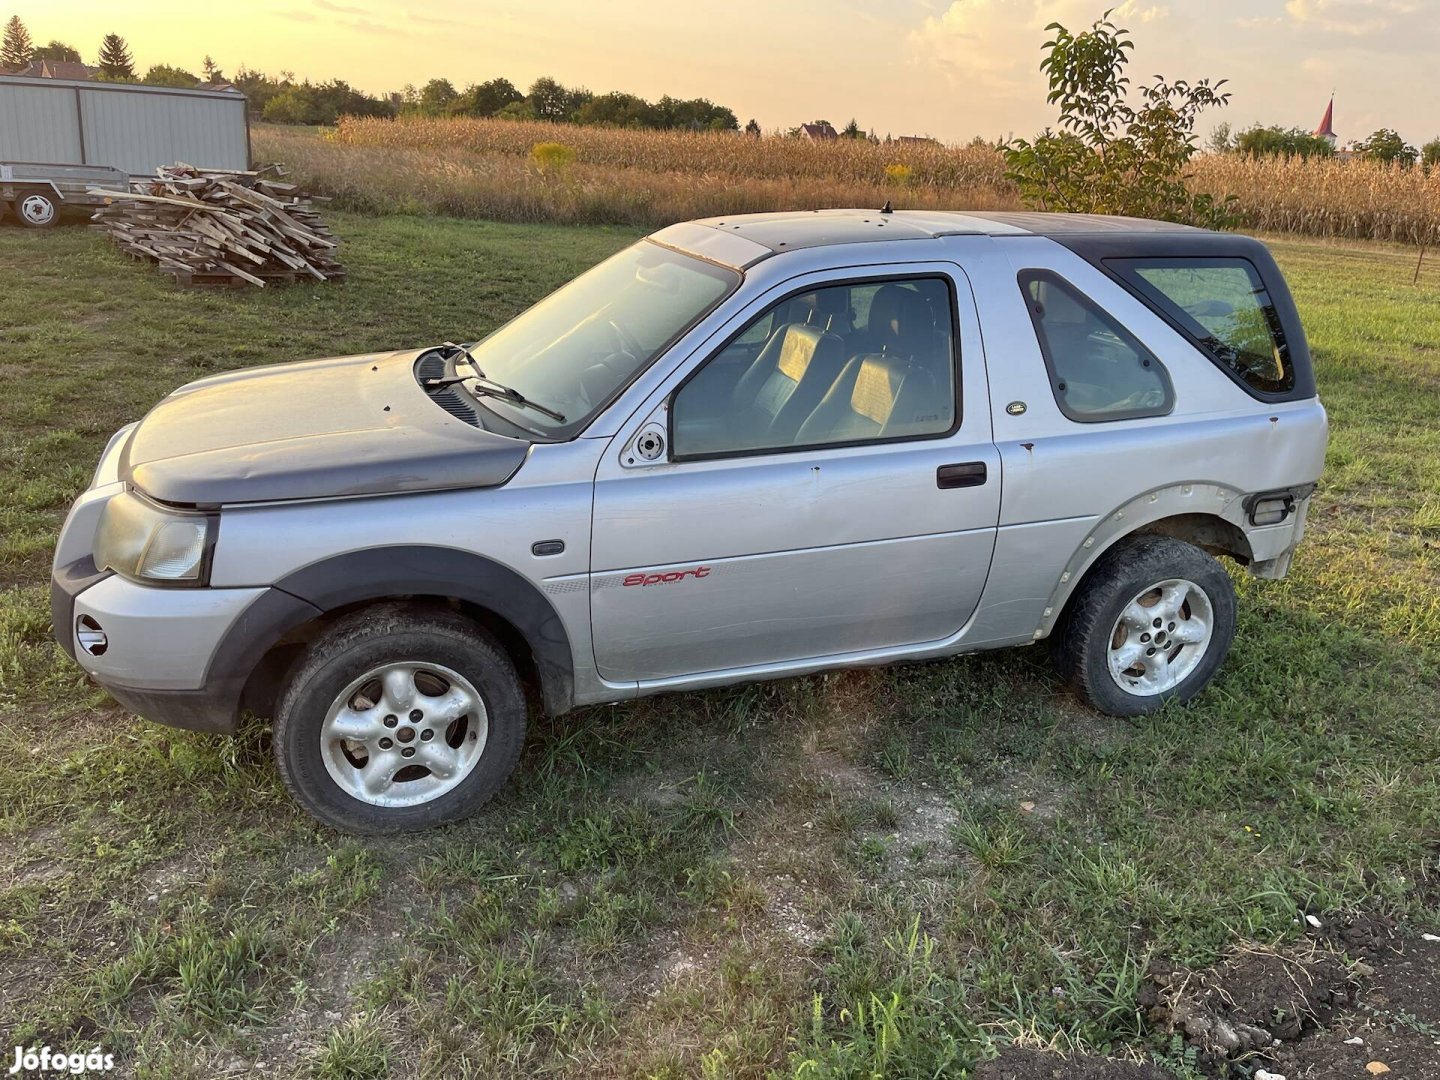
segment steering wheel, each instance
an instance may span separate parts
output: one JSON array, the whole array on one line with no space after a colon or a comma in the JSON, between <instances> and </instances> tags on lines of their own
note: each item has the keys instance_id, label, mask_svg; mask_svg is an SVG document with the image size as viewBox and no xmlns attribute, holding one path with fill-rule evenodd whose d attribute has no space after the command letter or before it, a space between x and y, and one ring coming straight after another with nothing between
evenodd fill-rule
<instances>
[{"instance_id":1,"label":"steering wheel","mask_svg":"<svg viewBox=\"0 0 1440 1080\"><path fill-rule=\"evenodd\" d=\"M607 320L607 326L615 340L618 352L625 354L638 360L644 351L639 342L615 320Z\"/></svg>"}]
</instances>

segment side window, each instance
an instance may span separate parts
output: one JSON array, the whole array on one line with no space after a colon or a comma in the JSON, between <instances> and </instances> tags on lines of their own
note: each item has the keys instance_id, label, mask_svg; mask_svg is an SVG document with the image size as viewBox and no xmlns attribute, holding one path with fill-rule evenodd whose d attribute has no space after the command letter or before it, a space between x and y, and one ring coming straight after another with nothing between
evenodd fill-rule
<instances>
[{"instance_id":1,"label":"side window","mask_svg":"<svg viewBox=\"0 0 1440 1080\"><path fill-rule=\"evenodd\" d=\"M1166 315L1228 371L1252 389L1264 393L1286 392L1294 387L1294 373L1278 314L1257 269L1249 260L1241 258L1114 259L1106 261L1128 284Z\"/></svg>"},{"instance_id":2,"label":"side window","mask_svg":"<svg viewBox=\"0 0 1440 1080\"><path fill-rule=\"evenodd\" d=\"M928 437L952 432L956 420L954 311L948 282L938 277L838 284L785 298L753 320L679 387L671 400L672 447L676 459L788 450L822 445Z\"/></svg>"},{"instance_id":3,"label":"side window","mask_svg":"<svg viewBox=\"0 0 1440 1080\"><path fill-rule=\"evenodd\" d=\"M1096 422L1169 414L1175 401L1168 374L1159 360L1112 317L1066 281L1049 272L1027 271L1019 278L1051 379L1052 389L1061 411L1073 421Z\"/></svg>"}]
</instances>

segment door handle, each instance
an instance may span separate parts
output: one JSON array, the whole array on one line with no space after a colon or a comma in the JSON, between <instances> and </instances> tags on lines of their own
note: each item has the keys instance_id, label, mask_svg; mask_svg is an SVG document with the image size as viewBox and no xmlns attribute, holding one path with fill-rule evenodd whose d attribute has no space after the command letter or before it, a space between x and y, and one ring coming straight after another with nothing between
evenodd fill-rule
<instances>
[{"instance_id":1,"label":"door handle","mask_svg":"<svg viewBox=\"0 0 1440 1080\"><path fill-rule=\"evenodd\" d=\"M937 486L941 489L947 489L982 486L987 480L987 465L983 462L969 462L965 463L943 465L938 467L936 476Z\"/></svg>"}]
</instances>

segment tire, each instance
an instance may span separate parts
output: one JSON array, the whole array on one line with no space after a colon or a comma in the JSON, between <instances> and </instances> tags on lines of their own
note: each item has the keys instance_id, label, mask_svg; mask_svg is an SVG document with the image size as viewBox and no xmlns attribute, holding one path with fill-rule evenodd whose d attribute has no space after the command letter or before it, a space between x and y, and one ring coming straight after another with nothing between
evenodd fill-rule
<instances>
[{"instance_id":1,"label":"tire","mask_svg":"<svg viewBox=\"0 0 1440 1080\"><path fill-rule=\"evenodd\" d=\"M40 192L29 192L18 197L12 204L13 213L22 226L33 229L47 229L53 227L59 220L59 208L53 196Z\"/></svg>"},{"instance_id":2,"label":"tire","mask_svg":"<svg viewBox=\"0 0 1440 1080\"><path fill-rule=\"evenodd\" d=\"M1085 578L1051 637L1052 656L1060 673L1091 707L1115 717L1152 714L1171 701L1187 703L1205 688L1223 662L1235 635L1236 598L1232 579L1214 557L1187 542L1164 536L1138 535L1122 540L1102 556Z\"/></svg>"},{"instance_id":3,"label":"tire","mask_svg":"<svg viewBox=\"0 0 1440 1080\"><path fill-rule=\"evenodd\" d=\"M273 725L273 750L282 781L294 797L321 822L346 833L378 835L431 828L470 816L503 786L518 761L525 734L526 710L522 687L509 656L490 635L459 614L444 608L385 605L369 608L340 619L310 645L296 663L281 694Z\"/></svg>"}]
</instances>

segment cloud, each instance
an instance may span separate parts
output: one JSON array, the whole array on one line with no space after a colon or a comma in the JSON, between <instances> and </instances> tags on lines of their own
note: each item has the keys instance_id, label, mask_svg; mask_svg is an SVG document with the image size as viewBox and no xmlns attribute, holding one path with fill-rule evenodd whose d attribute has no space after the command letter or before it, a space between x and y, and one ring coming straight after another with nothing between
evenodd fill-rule
<instances>
[{"instance_id":1,"label":"cloud","mask_svg":"<svg viewBox=\"0 0 1440 1080\"><path fill-rule=\"evenodd\" d=\"M1045 79L1039 68L1047 25L1058 21L1077 33L1092 24L1098 12L1091 0L951 0L941 13L927 16L908 37L913 54L922 64L936 68L959 94L984 100L985 112L1011 116L1021 128L1053 121L1053 113L1045 103ZM1121 27L1158 23L1170 18L1169 7L1146 0L1126 0L1111 12L1110 20Z\"/></svg>"},{"instance_id":2,"label":"cloud","mask_svg":"<svg viewBox=\"0 0 1440 1080\"><path fill-rule=\"evenodd\" d=\"M1293 24L1331 34L1360 38L1396 34L1422 14L1422 4L1416 0L1286 0L1285 9Z\"/></svg>"}]
</instances>

